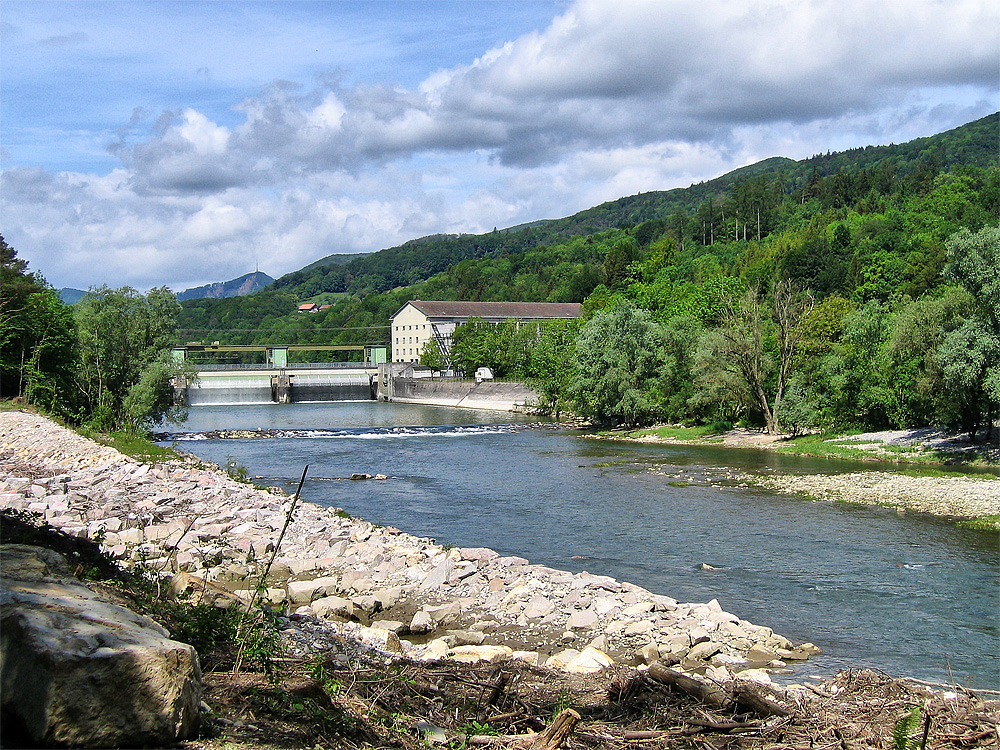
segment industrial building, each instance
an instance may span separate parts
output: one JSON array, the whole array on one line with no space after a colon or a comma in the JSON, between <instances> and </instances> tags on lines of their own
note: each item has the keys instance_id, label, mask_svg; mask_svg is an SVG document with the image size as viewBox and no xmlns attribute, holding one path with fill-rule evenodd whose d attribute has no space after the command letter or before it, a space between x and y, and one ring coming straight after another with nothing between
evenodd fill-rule
<instances>
[{"instance_id":1,"label":"industrial building","mask_svg":"<svg viewBox=\"0 0 1000 750\"><path fill-rule=\"evenodd\" d=\"M392 362L418 363L424 343L431 339L436 340L446 360L450 359L452 335L457 327L466 323L471 318L479 318L494 325L512 319L521 323L557 319L573 319L580 316L582 306L578 303L497 302L438 301L410 300L392 316Z\"/></svg>"}]
</instances>

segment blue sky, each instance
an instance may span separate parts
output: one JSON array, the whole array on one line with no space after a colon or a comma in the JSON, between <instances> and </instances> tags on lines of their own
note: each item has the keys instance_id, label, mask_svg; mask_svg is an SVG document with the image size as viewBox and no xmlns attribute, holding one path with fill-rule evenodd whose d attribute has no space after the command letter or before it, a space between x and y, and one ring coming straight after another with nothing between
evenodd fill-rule
<instances>
[{"instance_id":1,"label":"blue sky","mask_svg":"<svg viewBox=\"0 0 1000 750\"><path fill-rule=\"evenodd\" d=\"M436 232L475 232L563 215L628 194L684 186L776 154L799 158L830 150L907 140L952 128L1000 109L1000 11L992 0L643 0L334 2L3 0L0 5L0 233L55 286L130 285L142 290L163 284L180 289L261 269L277 277L330 253L371 251Z\"/></svg>"}]
</instances>

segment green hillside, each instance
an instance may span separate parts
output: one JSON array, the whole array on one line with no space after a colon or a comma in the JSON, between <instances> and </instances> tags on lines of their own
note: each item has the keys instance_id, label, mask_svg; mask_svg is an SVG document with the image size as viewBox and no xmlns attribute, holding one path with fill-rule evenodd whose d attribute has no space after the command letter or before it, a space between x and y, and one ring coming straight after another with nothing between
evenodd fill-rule
<instances>
[{"instance_id":1,"label":"green hillside","mask_svg":"<svg viewBox=\"0 0 1000 750\"><path fill-rule=\"evenodd\" d=\"M999 115L995 114L944 133L898 145L859 148L798 161L777 156L733 171L716 179L683 188L623 197L561 219L541 221L480 235L435 235L410 241L402 245L352 259L345 255L330 256L280 278L270 287L306 300L326 291L366 295L416 283L446 269L460 261L520 253L540 245L650 221L679 222L700 210L711 211L711 202L738 191L756 194L766 193L799 198L817 193L822 178L835 176L836 180L823 182L823 189L847 202L870 189L874 180L931 180L937 174L961 165L985 168L996 164Z\"/></svg>"},{"instance_id":2,"label":"green hillside","mask_svg":"<svg viewBox=\"0 0 1000 750\"><path fill-rule=\"evenodd\" d=\"M426 237L340 265L292 273L252 297L185 303L179 321L182 338L244 343L387 343L389 318L407 299L439 299L584 302L584 320L541 327L463 325L454 342L452 365L464 370L490 365L498 375L535 382L555 409L561 404L602 422L632 424L656 421L765 425L771 428L840 427L874 428L953 424L978 435L1000 415L1000 304L995 283L1000 274L1000 174L996 152L999 118L995 115L952 131L906 144L858 149L801 161L773 158L690 188L625 197L564 218L482 235ZM298 301L318 295L330 300L329 308L309 315L297 312Z\"/></svg>"}]
</instances>

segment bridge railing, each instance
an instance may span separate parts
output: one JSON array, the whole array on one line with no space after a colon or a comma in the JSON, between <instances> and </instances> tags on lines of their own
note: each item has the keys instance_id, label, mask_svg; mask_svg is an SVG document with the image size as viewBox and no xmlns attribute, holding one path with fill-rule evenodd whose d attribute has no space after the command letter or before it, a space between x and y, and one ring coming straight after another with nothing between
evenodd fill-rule
<instances>
[{"instance_id":1,"label":"bridge railing","mask_svg":"<svg viewBox=\"0 0 1000 750\"><path fill-rule=\"evenodd\" d=\"M289 370L312 369L331 369L342 368L346 369L371 368L371 366L361 362L335 362L331 363L289 363L280 368L262 363L256 364L228 364L192 363L196 370L202 372L213 371L268 370L285 369Z\"/></svg>"}]
</instances>

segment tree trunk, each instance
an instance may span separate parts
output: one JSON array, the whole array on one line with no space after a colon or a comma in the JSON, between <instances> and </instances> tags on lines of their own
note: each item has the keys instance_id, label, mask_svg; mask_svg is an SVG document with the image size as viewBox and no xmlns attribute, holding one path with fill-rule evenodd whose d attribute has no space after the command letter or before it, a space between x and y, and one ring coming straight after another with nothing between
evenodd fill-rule
<instances>
[{"instance_id":1,"label":"tree trunk","mask_svg":"<svg viewBox=\"0 0 1000 750\"><path fill-rule=\"evenodd\" d=\"M554 750L562 745L572 732L577 722L581 720L581 715L572 709L565 709L555 718L547 728L536 737L529 747L529 750Z\"/></svg>"}]
</instances>

